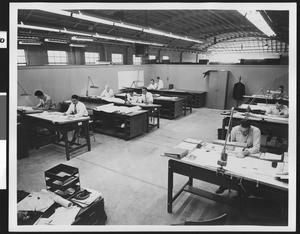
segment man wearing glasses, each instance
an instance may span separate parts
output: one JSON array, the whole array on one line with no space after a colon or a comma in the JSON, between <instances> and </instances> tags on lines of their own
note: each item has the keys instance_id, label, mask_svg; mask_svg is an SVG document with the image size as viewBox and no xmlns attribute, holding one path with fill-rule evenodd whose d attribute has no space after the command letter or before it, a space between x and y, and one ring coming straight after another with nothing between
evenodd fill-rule
<instances>
[{"instance_id":1,"label":"man wearing glasses","mask_svg":"<svg viewBox=\"0 0 300 234\"><path fill-rule=\"evenodd\" d=\"M250 121L246 119L242 119L244 120L241 120L238 126L233 127L229 135L228 136L228 140L229 142L233 142L246 143L247 147L241 152L237 154L237 157L242 158L251 154L254 154L260 152L261 133L260 129L254 126L250 125ZM227 188L222 186L220 186L215 192L216 194L220 194L224 192Z\"/></svg>"}]
</instances>

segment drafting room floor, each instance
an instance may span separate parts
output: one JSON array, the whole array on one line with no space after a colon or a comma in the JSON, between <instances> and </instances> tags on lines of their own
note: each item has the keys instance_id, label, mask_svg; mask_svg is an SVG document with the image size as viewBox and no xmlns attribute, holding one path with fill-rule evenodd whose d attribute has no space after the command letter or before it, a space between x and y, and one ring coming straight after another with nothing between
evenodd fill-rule
<instances>
[{"instance_id":1,"label":"drafting room floor","mask_svg":"<svg viewBox=\"0 0 300 234\"><path fill-rule=\"evenodd\" d=\"M79 153L71 154L71 161L66 161L64 149L51 144L36 150L30 151L30 156L17 161L17 190L38 191L45 188L44 171L58 164L63 163L79 168L81 188L90 188L100 191L104 198L106 211L108 218L106 225L168 225L182 222L186 220L200 220L212 218L225 213L229 214L227 224L247 224L248 220L234 208L186 193L179 196L173 206L173 214L167 213L167 166L168 158L160 156L169 147L174 147L187 137L210 142L217 138L217 128L221 127L222 117L219 110L200 108L185 116L174 120L161 119L161 125L159 129L154 129L149 133L128 141L96 133L96 142L91 137L92 151L88 152L85 148ZM175 174L174 181L174 191L178 190L187 179ZM195 185L213 191L218 187L214 185L205 184L195 180ZM236 193L232 191L230 193L226 192L222 196L231 196Z\"/></svg>"}]
</instances>

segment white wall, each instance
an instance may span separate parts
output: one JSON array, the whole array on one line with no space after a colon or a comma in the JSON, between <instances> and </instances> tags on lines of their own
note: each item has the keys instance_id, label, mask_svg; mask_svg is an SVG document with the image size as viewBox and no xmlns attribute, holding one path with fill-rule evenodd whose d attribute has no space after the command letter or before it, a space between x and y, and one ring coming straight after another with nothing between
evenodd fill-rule
<instances>
[{"instance_id":1,"label":"white wall","mask_svg":"<svg viewBox=\"0 0 300 234\"><path fill-rule=\"evenodd\" d=\"M151 65L143 65L139 66L129 65L95 66L46 66L18 67L18 80L26 91L33 94L35 90L40 89L51 96L56 103L70 98L72 94L85 95L87 84L87 77L90 76L95 84L100 89L89 89L90 95L99 95L104 88L105 84L109 84L116 94L118 91L118 71L132 71L143 70L145 83L146 87L150 83L150 79L160 76L167 88L169 84L174 84L176 89L182 89L200 91L207 91L207 80L210 77L204 77L203 73L209 70L219 70L223 69L229 71L227 99L227 108L235 106L236 102L231 96L234 83L238 82L239 75L242 75L242 81L246 87L246 94L250 95L256 93L261 87L265 91L270 88L274 78L278 78L274 88L281 84L285 86L288 93L288 65L196 65L155 64ZM18 105L33 105L37 104L37 100L34 95L29 97L20 96L22 90L18 88ZM294 77L289 79L296 79Z\"/></svg>"}]
</instances>

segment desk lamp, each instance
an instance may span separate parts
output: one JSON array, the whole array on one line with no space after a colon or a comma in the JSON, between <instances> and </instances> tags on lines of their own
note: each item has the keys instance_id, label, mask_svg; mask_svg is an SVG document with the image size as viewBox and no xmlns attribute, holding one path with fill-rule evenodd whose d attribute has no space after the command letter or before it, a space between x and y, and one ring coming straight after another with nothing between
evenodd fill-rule
<instances>
[{"instance_id":1,"label":"desk lamp","mask_svg":"<svg viewBox=\"0 0 300 234\"><path fill-rule=\"evenodd\" d=\"M267 93L270 94L272 89L274 85L277 80L277 79L276 77L273 81L269 90L267 90Z\"/></svg>"},{"instance_id":2,"label":"desk lamp","mask_svg":"<svg viewBox=\"0 0 300 234\"><path fill-rule=\"evenodd\" d=\"M19 83L18 81L18 84L23 91L23 93L19 95L22 96L31 96L32 94L27 93L24 89Z\"/></svg>"},{"instance_id":3,"label":"desk lamp","mask_svg":"<svg viewBox=\"0 0 300 234\"><path fill-rule=\"evenodd\" d=\"M89 94L89 81L91 81L92 85L91 84L90 88L98 89L99 87L94 85L94 84L90 76L88 76L87 85L86 95L88 98Z\"/></svg>"},{"instance_id":4,"label":"desk lamp","mask_svg":"<svg viewBox=\"0 0 300 234\"><path fill-rule=\"evenodd\" d=\"M226 148L228 136L231 128L232 120L234 109L234 107L232 107L231 110L230 121L229 119L228 130L226 136L224 145L223 149L221 153L221 157L218 161L217 164L221 166L221 170L222 168L222 167L227 165L227 160L228 154L226 152Z\"/></svg>"}]
</instances>

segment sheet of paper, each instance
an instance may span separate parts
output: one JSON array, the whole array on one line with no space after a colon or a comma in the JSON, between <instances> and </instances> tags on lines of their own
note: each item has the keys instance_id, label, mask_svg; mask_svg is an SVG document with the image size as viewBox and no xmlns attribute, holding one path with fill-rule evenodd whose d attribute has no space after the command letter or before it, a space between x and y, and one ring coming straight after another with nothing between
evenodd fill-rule
<instances>
[{"instance_id":1,"label":"sheet of paper","mask_svg":"<svg viewBox=\"0 0 300 234\"><path fill-rule=\"evenodd\" d=\"M177 148L186 149L190 151L196 148L197 144L191 143L189 143L184 141L179 144L180 145L174 146Z\"/></svg>"},{"instance_id":2,"label":"sheet of paper","mask_svg":"<svg viewBox=\"0 0 300 234\"><path fill-rule=\"evenodd\" d=\"M189 138L187 138L183 141L185 142L197 144L199 144L203 142L204 141L200 140Z\"/></svg>"}]
</instances>

